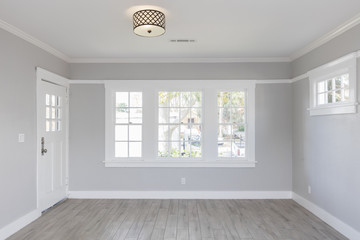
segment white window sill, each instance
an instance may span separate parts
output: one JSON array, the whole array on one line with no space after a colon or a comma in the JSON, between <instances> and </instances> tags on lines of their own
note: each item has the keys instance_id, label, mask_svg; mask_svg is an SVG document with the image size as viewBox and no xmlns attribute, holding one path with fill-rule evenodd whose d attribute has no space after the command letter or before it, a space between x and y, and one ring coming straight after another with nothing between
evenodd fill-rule
<instances>
[{"instance_id":1,"label":"white window sill","mask_svg":"<svg viewBox=\"0 0 360 240\"><path fill-rule=\"evenodd\" d=\"M329 115L338 114L345 114L356 113L357 111L357 107L358 103L356 102L354 103L347 103L332 105L327 105L310 108L308 109L310 113L310 116Z\"/></svg>"},{"instance_id":2,"label":"white window sill","mask_svg":"<svg viewBox=\"0 0 360 240\"><path fill-rule=\"evenodd\" d=\"M232 168L242 168L255 167L256 162L254 161L234 160L230 161L226 160L220 160L216 161L191 161L193 162L188 161L184 162L176 161L104 161L106 167L178 167L182 167L186 168L190 167L205 168L211 167Z\"/></svg>"}]
</instances>

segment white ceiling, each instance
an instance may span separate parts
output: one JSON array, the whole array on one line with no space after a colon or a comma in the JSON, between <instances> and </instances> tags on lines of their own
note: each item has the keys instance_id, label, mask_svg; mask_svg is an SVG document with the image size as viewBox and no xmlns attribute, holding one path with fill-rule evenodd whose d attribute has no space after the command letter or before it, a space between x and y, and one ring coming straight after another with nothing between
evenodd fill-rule
<instances>
[{"instance_id":1,"label":"white ceiling","mask_svg":"<svg viewBox=\"0 0 360 240\"><path fill-rule=\"evenodd\" d=\"M183 0L179 1L169 0L96 0L0 0L0 19L8 23L61 52L71 58L116 58L127 59L136 58L145 59L170 58L287 58L300 49L352 18L360 12L360 0L214 0ZM165 11L166 17L166 32L163 36L152 38L146 38L135 35L132 30L132 13L139 9L143 6L152 6L156 9ZM196 43L172 43L170 39L194 39Z\"/></svg>"}]
</instances>

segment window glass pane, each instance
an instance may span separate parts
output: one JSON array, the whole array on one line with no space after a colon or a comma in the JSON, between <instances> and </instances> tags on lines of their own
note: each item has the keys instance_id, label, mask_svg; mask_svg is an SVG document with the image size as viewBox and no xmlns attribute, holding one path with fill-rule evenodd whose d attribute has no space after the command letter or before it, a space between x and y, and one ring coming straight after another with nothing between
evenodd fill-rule
<instances>
[{"instance_id":1,"label":"window glass pane","mask_svg":"<svg viewBox=\"0 0 360 240\"><path fill-rule=\"evenodd\" d=\"M168 141L169 139L169 125L160 125L158 128L158 140L161 141Z\"/></svg>"},{"instance_id":2,"label":"window glass pane","mask_svg":"<svg viewBox=\"0 0 360 240\"><path fill-rule=\"evenodd\" d=\"M161 157L168 157L169 155L169 150L168 152L169 146L170 143L168 142L158 142L158 156Z\"/></svg>"},{"instance_id":3,"label":"window glass pane","mask_svg":"<svg viewBox=\"0 0 360 240\"><path fill-rule=\"evenodd\" d=\"M328 91L332 90L333 89L332 84L332 79L328 80L327 81L327 87Z\"/></svg>"},{"instance_id":4,"label":"window glass pane","mask_svg":"<svg viewBox=\"0 0 360 240\"><path fill-rule=\"evenodd\" d=\"M179 101L180 93L178 92L170 92L169 95L170 107L178 107L180 106L180 102Z\"/></svg>"},{"instance_id":5,"label":"window glass pane","mask_svg":"<svg viewBox=\"0 0 360 240\"><path fill-rule=\"evenodd\" d=\"M170 115L169 119L170 123L179 123L179 108L171 108L167 111L171 112L168 114Z\"/></svg>"},{"instance_id":6,"label":"window glass pane","mask_svg":"<svg viewBox=\"0 0 360 240\"><path fill-rule=\"evenodd\" d=\"M116 92L116 107L121 108L130 106L129 105L128 101L129 99L128 100L129 96L129 93L127 92Z\"/></svg>"},{"instance_id":7,"label":"window glass pane","mask_svg":"<svg viewBox=\"0 0 360 240\"><path fill-rule=\"evenodd\" d=\"M168 107L169 105L169 93L167 92L159 92L159 107Z\"/></svg>"},{"instance_id":8,"label":"window glass pane","mask_svg":"<svg viewBox=\"0 0 360 240\"><path fill-rule=\"evenodd\" d=\"M245 106L245 101L244 92L232 92L231 95L231 103L232 107L241 107Z\"/></svg>"},{"instance_id":9,"label":"window glass pane","mask_svg":"<svg viewBox=\"0 0 360 240\"><path fill-rule=\"evenodd\" d=\"M322 105L326 103L326 98L327 94L325 93L321 93L323 94L319 94L318 97L318 105Z\"/></svg>"},{"instance_id":10,"label":"window glass pane","mask_svg":"<svg viewBox=\"0 0 360 240\"><path fill-rule=\"evenodd\" d=\"M49 132L50 130L50 121L48 120L46 120L46 132Z\"/></svg>"},{"instance_id":11,"label":"window glass pane","mask_svg":"<svg viewBox=\"0 0 360 240\"><path fill-rule=\"evenodd\" d=\"M328 94L326 95L328 95L327 99L327 103L333 103L333 92L328 92Z\"/></svg>"},{"instance_id":12,"label":"window glass pane","mask_svg":"<svg viewBox=\"0 0 360 240\"><path fill-rule=\"evenodd\" d=\"M232 126L232 137L233 139L237 139L244 140L245 132L245 126L241 124L239 125L236 124Z\"/></svg>"},{"instance_id":13,"label":"window glass pane","mask_svg":"<svg viewBox=\"0 0 360 240\"><path fill-rule=\"evenodd\" d=\"M231 118L232 118L231 122L234 123L244 123L245 121L245 112L244 108L232 108L231 111Z\"/></svg>"},{"instance_id":14,"label":"window glass pane","mask_svg":"<svg viewBox=\"0 0 360 240\"><path fill-rule=\"evenodd\" d=\"M344 74L342 77L342 82L343 86L341 87L345 88L349 88L349 74Z\"/></svg>"},{"instance_id":15,"label":"window glass pane","mask_svg":"<svg viewBox=\"0 0 360 240\"><path fill-rule=\"evenodd\" d=\"M350 96L350 90L348 89L344 89L344 99L345 101L349 100Z\"/></svg>"},{"instance_id":16,"label":"window glass pane","mask_svg":"<svg viewBox=\"0 0 360 240\"><path fill-rule=\"evenodd\" d=\"M192 100L191 105L193 107L201 107L202 96L201 92L192 92L191 95L191 102Z\"/></svg>"},{"instance_id":17,"label":"window glass pane","mask_svg":"<svg viewBox=\"0 0 360 240\"><path fill-rule=\"evenodd\" d=\"M231 139L232 128L231 125L221 125L219 126L218 135L218 140L221 141L230 141Z\"/></svg>"},{"instance_id":18,"label":"window glass pane","mask_svg":"<svg viewBox=\"0 0 360 240\"><path fill-rule=\"evenodd\" d=\"M130 125L129 128L129 140L132 141L141 141L142 139L142 126L136 125Z\"/></svg>"},{"instance_id":19,"label":"window glass pane","mask_svg":"<svg viewBox=\"0 0 360 240\"><path fill-rule=\"evenodd\" d=\"M116 108L116 123L128 123L129 121L129 108Z\"/></svg>"},{"instance_id":20,"label":"window glass pane","mask_svg":"<svg viewBox=\"0 0 360 240\"><path fill-rule=\"evenodd\" d=\"M142 146L142 143L140 142L130 142L129 145L129 157L141 157L142 149L141 150Z\"/></svg>"},{"instance_id":21,"label":"window glass pane","mask_svg":"<svg viewBox=\"0 0 360 240\"><path fill-rule=\"evenodd\" d=\"M46 118L50 118L50 108L48 107L46 107Z\"/></svg>"},{"instance_id":22,"label":"window glass pane","mask_svg":"<svg viewBox=\"0 0 360 240\"><path fill-rule=\"evenodd\" d=\"M118 141L128 141L128 126L126 125L116 125L115 128L115 140Z\"/></svg>"},{"instance_id":23,"label":"window glass pane","mask_svg":"<svg viewBox=\"0 0 360 240\"><path fill-rule=\"evenodd\" d=\"M115 145L115 157L128 157L128 142L116 142Z\"/></svg>"},{"instance_id":24,"label":"window glass pane","mask_svg":"<svg viewBox=\"0 0 360 240\"><path fill-rule=\"evenodd\" d=\"M339 90L335 92L335 101L337 102L341 102L342 100L342 90Z\"/></svg>"},{"instance_id":25,"label":"window glass pane","mask_svg":"<svg viewBox=\"0 0 360 240\"><path fill-rule=\"evenodd\" d=\"M191 99L191 93L189 92L182 92L181 95L181 107L190 107L196 102L192 102Z\"/></svg>"},{"instance_id":26,"label":"window glass pane","mask_svg":"<svg viewBox=\"0 0 360 240\"><path fill-rule=\"evenodd\" d=\"M169 123L170 108L159 108L159 123Z\"/></svg>"},{"instance_id":27,"label":"window glass pane","mask_svg":"<svg viewBox=\"0 0 360 240\"><path fill-rule=\"evenodd\" d=\"M61 121L57 121L57 131L61 131Z\"/></svg>"},{"instance_id":28,"label":"window glass pane","mask_svg":"<svg viewBox=\"0 0 360 240\"><path fill-rule=\"evenodd\" d=\"M338 76L340 77L335 77L335 87L336 89L340 89L342 86L342 76Z\"/></svg>"},{"instance_id":29,"label":"window glass pane","mask_svg":"<svg viewBox=\"0 0 360 240\"><path fill-rule=\"evenodd\" d=\"M170 145L170 156L173 157L180 157L180 143L178 142L171 142L169 143Z\"/></svg>"},{"instance_id":30,"label":"window glass pane","mask_svg":"<svg viewBox=\"0 0 360 240\"><path fill-rule=\"evenodd\" d=\"M231 157L231 142L227 142L221 141L223 142L218 142L218 156L221 157Z\"/></svg>"},{"instance_id":31,"label":"window glass pane","mask_svg":"<svg viewBox=\"0 0 360 240\"><path fill-rule=\"evenodd\" d=\"M133 123L142 123L142 108L130 108L130 122Z\"/></svg>"},{"instance_id":32,"label":"window glass pane","mask_svg":"<svg viewBox=\"0 0 360 240\"><path fill-rule=\"evenodd\" d=\"M56 106L59 106L57 107L61 106L61 98L62 97L58 96L56 102Z\"/></svg>"},{"instance_id":33,"label":"window glass pane","mask_svg":"<svg viewBox=\"0 0 360 240\"><path fill-rule=\"evenodd\" d=\"M185 158L190 157L190 142L186 141L187 142L182 142L181 145L180 157L181 157Z\"/></svg>"},{"instance_id":34,"label":"window glass pane","mask_svg":"<svg viewBox=\"0 0 360 240\"><path fill-rule=\"evenodd\" d=\"M50 105L50 96L51 95L47 94L45 96L45 103L46 105Z\"/></svg>"},{"instance_id":35,"label":"window glass pane","mask_svg":"<svg viewBox=\"0 0 360 240\"><path fill-rule=\"evenodd\" d=\"M130 107L142 107L142 93L140 92L131 92L130 95Z\"/></svg>"},{"instance_id":36,"label":"window glass pane","mask_svg":"<svg viewBox=\"0 0 360 240\"><path fill-rule=\"evenodd\" d=\"M189 141L190 140L191 132L191 131L188 125L181 125L180 128L180 139L181 143L184 143Z\"/></svg>"},{"instance_id":37,"label":"window glass pane","mask_svg":"<svg viewBox=\"0 0 360 240\"><path fill-rule=\"evenodd\" d=\"M51 131L56 131L56 122L57 121L53 120L51 122Z\"/></svg>"},{"instance_id":38,"label":"window glass pane","mask_svg":"<svg viewBox=\"0 0 360 240\"><path fill-rule=\"evenodd\" d=\"M57 111L57 118L60 119L62 118L61 108L58 108Z\"/></svg>"},{"instance_id":39,"label":"window glass pane","mask_svg":"<svg viewBox=\"0 0 360 240\"><path fill-rule=\"evenodd\" d=\"M320 81L322 82L318 82L318 87L317 92L320 93L325 92L325 89L326 81Z\"/></svg>"},{"instance_id":40,"label":"window glass pane","mask_svg":"<svg viewBox=\"0 0 360 240\"><path fill-rule=\"evenodd\" d=\"M219 114L218 112L219 116L219 123L230 123L231 121L231 112L230 108L219 108Z\"/></svg>"},{"instance_id":41,"label":"window glass pane","mask_svg":"<svg viewBox=\"0 0 360 240\"><path fill-rule=\"evenodd\" d=\"M233 140L233 141L231 145L232 147L232 156L235 157L245 157L245 142L243 141L238 140L240 139L237 139Z\"/></svg>"},{"instance_id":42,"label":"window glass pane","mask_svg":"<svg viewBox=\"0 0 360 240\"><path fill-rule=\"evenodd\" d=\"M56 118L56 109L55 108L51 108L51 118L54 119Z\"/></svg>"},{"instance_id":43,"label":"window glass pane","mask_svg":"<svg viewBox=\"0 0 360 240\"><path fill-rule=\"evenodd\" d=\"M169 128L170 137L170 141L178 141L180 140L180 136L179 125L170 125Z\"/></svg>"},{"instance_id":44,"label":"window glass pane","mask_svg":"<svg viewBox=\"0 0 360 240\"><path fill-rule=\"evenodd\" d=\"M51 106L55 106L56 104L56 99L55 101L56 97L55 95L51 95Z\"/></svg>"},{"instance_id":45,"label":"window glass pane","mask_svg":"<svg viewBox=\"0 0 360 240\"><path fill-rule=\"evenodd\" d=\"M200 123L202 122L201 117L202 119L201 112L202 114L201 108L192 108L191 111L191 116L190 114L192 121L192 123Z\"/></svg>"},{"instance_id":46,"label":"window glass pane","mask_svg":"<svg viewBox=\"0 0 360 240\"><path fill-rule=\"evenodd\" d=\"M201 157L201 141L199 140L197 141L191 141L191 155L190 153L191 157Z\"/></svg>"},{"instance_id":47,"label":"window glass pane","mask_svg":"<svg viewBox=\"0 0 360 240\"><path fill-rule=\"evenodd\" d=\"M230 92L219 92L218 95L218 106L223 107L229 107L231 102L231 96Z\"/></svg>"}]
</instances>

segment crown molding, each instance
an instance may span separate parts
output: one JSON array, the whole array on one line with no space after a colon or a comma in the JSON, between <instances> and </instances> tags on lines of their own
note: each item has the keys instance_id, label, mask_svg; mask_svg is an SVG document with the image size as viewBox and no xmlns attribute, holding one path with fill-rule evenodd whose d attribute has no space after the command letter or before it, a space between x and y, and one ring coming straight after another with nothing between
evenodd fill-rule
<instances>
[{"instance_id":1,"label":"crown molding","mask_svg":"<svg viewBox=\"0 0 360 240\"><path fill-rule=\"evenodd\" d=\"M303 48L293 53L290 57L290 61L293 61L301 57L315 49L321 46L335 38L352 28L360 24L360 13L354 17L340 25L331 31L324 35L318 39L312 42Z\"/></svg>"},{"instance_id":2,"label":"crown molding","mask_svg":"<svg viewBox=\"0 0 360 240\"><path fill-rule=\"evenodd\" d=\"M290 62L290 58L284 57L275 57L273 58L74 58L70 59L69 63L252 63L273 62Z\"/></svg>"},{"instance_id":3,"label":"crown molding","mask_svg":"<svg viewBox=\"0 0 360 240\"><path fill-rule=\"evenodd\" d=\"M69 63L70 59L68 56L54 48L47 44L28 34L16 27L0 19L0 28L11 33L20 38L38 47L55 56Z\"/></svg>"}]
</instances>

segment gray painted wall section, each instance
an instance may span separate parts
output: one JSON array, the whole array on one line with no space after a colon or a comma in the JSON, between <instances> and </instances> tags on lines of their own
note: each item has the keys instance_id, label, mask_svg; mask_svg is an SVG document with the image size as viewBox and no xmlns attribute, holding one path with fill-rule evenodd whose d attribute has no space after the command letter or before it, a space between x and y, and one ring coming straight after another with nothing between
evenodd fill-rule
<instances>
[{"instance_id":1,"label":"gray painted wall section","mask_svg":"<svg viewBox=\"0 0 360 240\"><path fill-rule=\"evenodd\" d=\"M36 97L36 80L35 67L39 66L64 76L69 76L69 65L53 56L25 41L1 29L0 30L0 121L0 187L1 191L0 206L0 228L36 209ZM17 143L18 133L25 133L25 143Z\"/></svg>"},{"instance_id":2,"label":"gray painted wall section","mask_svg":"<svg viewBox=\"0 0 360 240\"><path fill-rule=\"evenodd\" d=\"M71 79L100 80L141 80L145 79L152 80L178 80L225 79L245 79L250 80L255 79L259 80L268 79L287 79L291 78L291 70L290 63L126 63L82 64L74 63L70 65L71 71Z\"/></svg>"},{"instance_id":3,"label":"gray painted wall section","mask_svg":"<svg viewBox=\"0 0 360 240\"><path fill-rule=\"evenodd\" d=\"M293 104L293 191L297 194L312 202L360 232L360 176L359 172L360 166L359 144L360 140L360 113L351 114L310 117L308 110L309 104L309 80L305 79L292 84ZM360 49L360 26L358 26L294 62L293 63L294 75L298 75L325 63ZM358 80L360 75L360 64L358 58ZM307 193L308 184L312 189L312 194ZM359 79L357 82L359 87Z\"/></svg>"},{"instance_id":4,"label":"gray painted wall section","mask_svg":"<svg viewBox=\"0 0 360 240\"><path fill-rule=\"evenodd\" d=\"M332 61L349 53L354 52L360 50L360 24L325 44L315 49L309 53L295 60L291 63L292 73L292 77L296 77L305 73L317 67Z\"/></svg>"},{"instance_id":5,"label":"gray painted wall section","mask_svg":"<svg viewBox=\"0 0 360 240\"><path fill-rule=\"evenodd\" d=\"M71 85L70 94L70 191L104 191L108 190L117 191L165 190L178 191L206 190L211 191L291 191L292 185L291 170L292 166L291 137L292 126L291 115L291 84L277 84L257 85L256 93L256 159L259 163L253 168L104 168L105 151L104 140L105 136L104 89L104 85L86 85ZM187 185L180 185L180 177L186 177Z\"/></svg>"}]
</instances>

